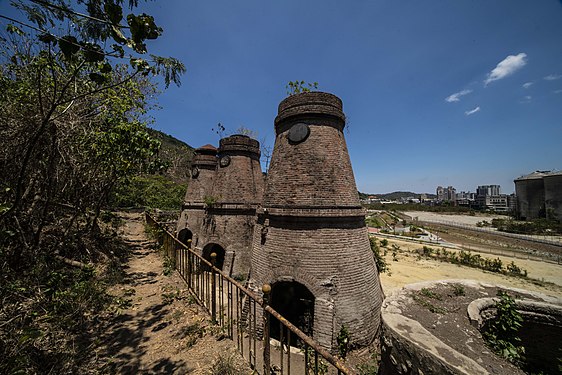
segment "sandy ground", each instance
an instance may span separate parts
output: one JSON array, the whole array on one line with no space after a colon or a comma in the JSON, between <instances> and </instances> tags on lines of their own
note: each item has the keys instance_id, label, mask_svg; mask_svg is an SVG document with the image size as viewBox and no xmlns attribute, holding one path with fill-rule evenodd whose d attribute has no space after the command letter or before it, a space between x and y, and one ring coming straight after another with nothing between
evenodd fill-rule
<instances>
[{"instance_id":1,"label":"sandy ground","mask_svg":"<svg viewBox=\"0 0 562 375\"><path fill-rule=\"evenodd\" d=\"M407 211L403 213L415 219L416 218L421 221L434 222L454 222L452 223L467 225L476 227L476 223L480 222L485 220L489 222L495 218L505 219L507 217L504 215L494 215L490 214L482 215L477 215L473 216L467 215L443 214L431 212L417 211Z\"/></svg>"},{"instance_id":2,"label":"sandy ground","mask_svg":"<svg viewBox=\"0 0 562 375\"><path fill-rule=\"evenodd\" d=\"M529 278L545 281L553 284L534 283L526 279L507 276L477 269L433 260L422 259L418 260L416 255L409 252L422 247L422 245L405 241L389 240L388 251L385 259L390 268L390 273L381 274L381 281L385 295L408 284L424 281L448 279L472 279L480 281L500 284L528 290L537 291L553 296L562 297L562 265L555 264L532 260L516 259L510 257L498 256L482 253L483 257L495 258L499 257L505 265L513 261L516 265L528 271ZM401 250L397 252L397 261L393 260L391 244L399 245Z\"/></svg>"},{"instance_id":3,"label":"sandy ground","mask_svg":"<svg viewBox=\"0 0 562 375\"><path fill-rule=\"evenodd\" d=\"M126 275L123 283L113 288L110 292L121 299L120 308L111 320L107 322L105 329L106 335L102 338L103 346L97 351L102 363L102 372L125 374L211 374L210 370L217 358L230 359L241 374L252 373L244 361L236 352L234 343L226 338L216 327L211 325L209 316L190 296L183 281L175 271L169 276L163 275L163 262L157 251L154 242L147 239L144 232L144 221L141 213L124 213L120 215L126 222L123 228L123 237L132 249L132 255L125 268Z\"/></svg>"}]
</instances>

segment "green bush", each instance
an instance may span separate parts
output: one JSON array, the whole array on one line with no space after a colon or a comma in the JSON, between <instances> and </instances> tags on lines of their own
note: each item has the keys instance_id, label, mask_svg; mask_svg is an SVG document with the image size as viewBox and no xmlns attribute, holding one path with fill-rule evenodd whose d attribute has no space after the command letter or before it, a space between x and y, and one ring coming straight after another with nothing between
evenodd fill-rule
<instances>
[{"instance_id":1,"label":"green bush","mask_svg":"<svg viewBox=\"0 0 562 375\"><path fill-rule=\"evenodd\" d=\"M370 244L378 271L380 273L390 272L388 265L385 260L380 251L380 249L377 243L375 238L371 237L368 239L370 240Z\"/></svg>"},{"instance_id":2,"label":"green bush","mask_svg":"<svg viewBox=\"0 0 562 375\"><path fill-rule=\"evenodd\" d=\"M503 219L492 219L491 225L501 231L512 233L534 235L558 235L562 234L562 223L557 220L541 218L523 222L519 221Z\"/></svg>"},{"instance_id":3,"label":"green bush","mask_svg":"<svg viewBox=\"0 0 562 375\"><path fill-rule=\"evenodd\" d=\"M179 184L164 176L158 175L146 175L144 176L135 176L125 183L117 187L114 192L110 204L116 207L150 208L167 209L180 209L186 190L186 186Z\"/></svg>"},{"instance_id":4,"label":"green bush","mask_svg":"<svg viewBox=\"0 0 562 375\"><path fill-rule=\"evenodd\" d=\"M483 335L491 349L499 355L513 362L517 362L524 359L524 348L521 344L521 340L517 335L519 330L522 326L523 318L516 308L516 304L513 298L503 291L498 291L499 300L495 303L496 313L496 317L490 321Z\"/></svg>"}]
</instances>

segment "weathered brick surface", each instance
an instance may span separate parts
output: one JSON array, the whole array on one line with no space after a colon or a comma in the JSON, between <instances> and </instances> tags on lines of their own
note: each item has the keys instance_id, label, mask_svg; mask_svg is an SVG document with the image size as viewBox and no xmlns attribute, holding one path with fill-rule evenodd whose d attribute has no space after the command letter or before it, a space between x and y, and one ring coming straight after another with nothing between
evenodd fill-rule
<instances>
[{"instance_id":1,"label":"weathered brick surface","mask_svg":"<svg viewBox=\"0 0 562 375\"><path fill-rule=\"evenodd\" d=\"M353 344L366 345L373 339L380 322L381 290L364 220L364 213L360 205L343 131L345 121L340 100L333 95L321 93L309 93L291 96L279 105L280 112L276 119L276 141L265 189L263 209L258 211L257 223L254 229L251 284L257 292L262 284L293 280L305 286L315 296L313 337L326 347L332 349L337 345L335 339L342 325L348 326ZM295 144L288 140L288 133L292 126L298 123L309 124L310 134L303 142Z\"/></svg>"},{"instance_id":2,"label":"weathered brick surface","mask_svg":"<svg viewBox=\"0 0 562 375\"><path fill-rule=\"evenodd\" d=\"M211 194L217 163L217 149L210 145L206 145L206 146L196 149L192 164L192 174L190 181L187 188L184 200L185 204L194 203L202 203L205 197ZM199 173L193 174L195 167Z\"/></svg>"},{"instance_id":3,"label":"weathered brick surface","mask_svg":"<svg viewBox=\"0 0 562 375\"><path fill-rule=\"evenodd\" d=\"M254 284L259 286L265 283L273 284L278 281L293 280L306 286L315 296L314 338L327 348L331 348L335 343L335 339L343 323L348 327L354 343L361 345L368 344L376 333L379 321L381 299L376 268L370 248L363 217L333 220L328 221L324 218L270 217L264 222L264 216L260 215L254 231L254 242L252 258L252 279ZM265 242L262 246L262 231L267 228Z\"/></svg>"},{"instance_id":4,"label":"weathered brick surface","mask_svg":"<svg viewBox=\"0 0 562 375\"><path fill-rule=\"evenodd\" d=\"M232 203L246 203L261 204L263 197L263 177L259 161L260 155L259 146L259 142L246 136L238 135L234 135L220 140L220 146L218 151L219 163L214 181L211 195L219 202ZM221 159L226 158L230 158L230 163L226 166L221 165Z\"/></svg>"},{"instance_id":5,"label":"weathered brick surface","mask_svg":"<svg viewBox=\"0 0 562 375\"><path fill-rule=\"evenodd\" d=\"M199 175L191 180L187 190L184 206L178 225L178 233L181 228L189 228L193 233L193 246L205 256L209 255L204 251L206 247L216 243L225 250L223 270L232 275L247 275L250 268L250 256L256 208L260 205L263 198L264 179L259 161L260 155L259 142L246 136L234 135L220 140L220 146L218 150L208 145L197 150L193 163L199 169ZM223 161L229 158L228 164Z\"/></svg>"},{"instance_id":6,"label":"weathered brick surface","mask_svg":"<svg viewBox=\"0 0 562 375\"><path fill-rule=\"evenodd\" d=\"M198 242L202 220L205 214L204 199L209 195L213 185L213 180L217 164L217 150L214 146L206 145L196 149L192 163L192 174L187 188L181 215L177 224L177 233L186 228L192 232L193 236L192 240L194 245Z\"/></svg>"},{"instance_id":7,"label":"weathered brick surface","mask_svg":"<svg viewBox=\"0 0 562 375\"><path fill-rule=\"evenodd\" d=\"M276 139L268 176L264 198L264 207L294 207L305 206L328 207L360 207L360 204L347 147L343 133L344 121L343 113L337 117L333 116L336 111L329 107L329 113L318 114L305 112L298 116L294 114L290 117L278 116L276 124ZM288 140L288 132L295 123L305 123L309 125L310 133L307 139L303 143L293 144ZM315 111L319 111L323 107L315 107ZM311 110L306 105L302 110ZM295 107L290 107L291 110L296 111Z\"/></svg>"},{"instance_id":8,"label":"weathered brick surface","mask_svg":"<svg viewBox=\"0 0 562 375\"><path fill-rule=\"evenodd\" d=\"M233 135L220 140L220 146L218 150L218 162L210 195L216 202L213 206L207 207L200 231L200 239L198 247L204 249L208 244L215 243L221 246L226 252L223 270L233 275L247 275L250 269L251 247L256 208L261 204L263 197L263 176L259 161L260 155L259 142L246 136L238 135ZM225 158L229 158L228 164L220 161Z\"/></svg>"},{"instance_id":9,"label":"weathered brick surface","mask_svg":"<svg viewBox=\"0 0 562 375\"><path fill-rule=\"evenodd\" d=\"M255 219L255 208L249 206L245 208L241 207L234 209L223 209L219 207L208 209L202 223L200 234L202 238L198 246L202 249L209 244L218 244L224 249L226 253L223 270L233 275L242 275L247 276L250 268L251 254L251 244Z\"/></svg>"}]
</instances>

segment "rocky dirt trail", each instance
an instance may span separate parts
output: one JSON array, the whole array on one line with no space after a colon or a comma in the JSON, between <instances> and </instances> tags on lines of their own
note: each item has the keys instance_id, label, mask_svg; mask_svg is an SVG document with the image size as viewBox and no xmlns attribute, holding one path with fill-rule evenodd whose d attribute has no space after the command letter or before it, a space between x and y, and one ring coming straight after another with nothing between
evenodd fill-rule
<instances>
[{"instance_id":1,"label":"rocky dirt trail","mask_svg":"<svg viewBox=\"0 0 562 375\"><path fill-rule=\"evenodd\" d=\"M243 374L251 372L235 349L235 345L223 335L217 327L211 324L209 317L188 292L183 281L177 273L165 269L155 243L147 238L144 231L144 219L142 213L123 213L119 215L125 222L122 231L122 236L131 248L131 257L124 267L125 277L123 283L112 288L109 292L116 297L116 311L104 325L97 356L102 365L102 372L114 374L216 374L212 370L221 356L223 364L229 363ZM170 276L164 275L165 270Z\"/></svg>"}]
</instances>

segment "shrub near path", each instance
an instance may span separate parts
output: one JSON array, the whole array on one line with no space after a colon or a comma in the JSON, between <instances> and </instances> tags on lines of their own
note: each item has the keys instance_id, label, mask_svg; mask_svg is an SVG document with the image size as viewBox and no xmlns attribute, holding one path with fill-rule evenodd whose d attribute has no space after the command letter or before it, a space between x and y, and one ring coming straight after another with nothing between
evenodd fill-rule
<instances>
[{"instance_id":1,"label":"shrub near path","mask_svg":"<svg viewBox=\"0 0 562 375\"><path fill-rule=\"evenodd\" d=\"M186 286L176 272L167 277L163 273L162 259L158 253L155 243L145 237L143 216L139 213L122 213L122 217L125 221L123 236L132 249L132 255L125 269L126 276L123 284L114 287L110 292L116 297L114 307L116 313L112 319L105 324L102 345L97 349L101 373L126 373L209 374L219 361L227 359L231 363L237 374L252 373L241 358L236 354L233 343L222 335L219 329L211 324L209 317L203 309L197 305L186 289Z\"/></svg>"}]
</instances>

